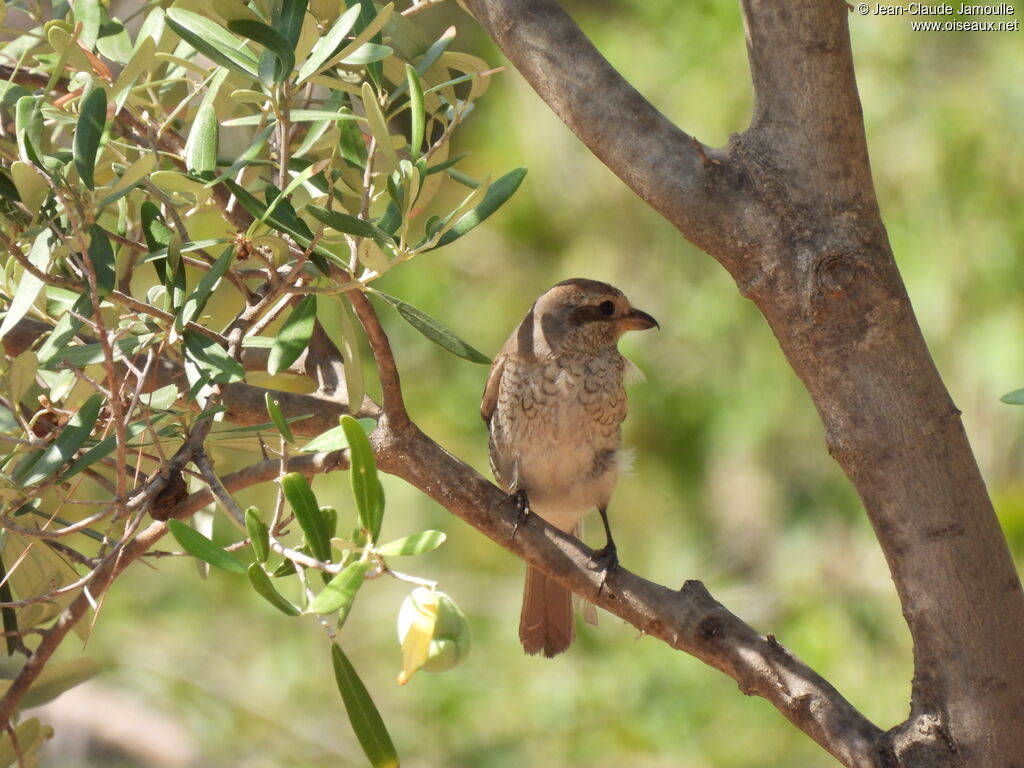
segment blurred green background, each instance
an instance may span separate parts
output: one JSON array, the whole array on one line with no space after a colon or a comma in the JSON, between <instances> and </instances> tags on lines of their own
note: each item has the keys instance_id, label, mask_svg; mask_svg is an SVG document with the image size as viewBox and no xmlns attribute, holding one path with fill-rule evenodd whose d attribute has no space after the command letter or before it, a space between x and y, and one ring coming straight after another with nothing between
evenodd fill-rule
<instances>
[{"instance_id":1,"label":"blurred green background","mask_svg":"<svg viewBox=\"0 0 1024 768\"><path fill-rule=\"evenodd\" d=\"M531 172L513 201L471 236L387 274L379 286L442 319L472 345L493 355L536 297L554 282L577 275L609 280L660 321L662 331L628 336L621 346L648 376L631 390L625 442L637 448L635 471L619 483L611 513L624 566L666 586L701 578L719 600L762 632L772 632L884 729L901 721L908 712L912 671L909 640L886 568L857 498L826 452L818 417L754 305L740 297L725 271L642 204L569 133L511 68L495 78L452 151L473 151L463 170L481 176L527 164ZM516 637L523 565L400 481L385 478L389 501L385 539L433 526L450 535L441 550L410 562L408 571L439 581L473 622L474 648L466 664L444 675L419 674L404 688L395 684L401 661L393 622L407 586L382 578L362 590L342 641L384 715L406 767L480 768L535 766L738 768L781 765L830 766L835 762L761 700L745 696L724 676L603 614L598 628L581 627L577 646L555 661L524 657ZM1024 89L1024 33L911 32L909 19L851 14L850 22L873 167L884 219L926 338L963 417L1014 553L1024 557L1024 409L1000 404L999 395L1024 385L1024 252ZM106 665L100 681L51 718L60 737L49 753L53 766L323 767L364 765L334 685L326 640L313 619L285 619L253 594L244 578L216 572L204 583L188 561L164 559L134 567L107 597L86 651ZM565 4L607 57L659 108L706 144L721 145L750 120L751 96L740 12L735 2L648 0L575 2ZM396 347L413 418L451 451L487 474L486 433L477 410L487 368L455 360L389 313L383 316ZM98 753L75 739L74 713L101 696L123 706L126 732ZM500 65L504 58L454 3L420 14L437 31L456 23L459 47ZM169 746L150 755L119 751L132 732L171 733ZM317 492L344 512L351 508L346 475L318 479ZM240 501L267 504L269 485ZM224 450L219 467L244 460Z\"/></svg>"}]
</instances>

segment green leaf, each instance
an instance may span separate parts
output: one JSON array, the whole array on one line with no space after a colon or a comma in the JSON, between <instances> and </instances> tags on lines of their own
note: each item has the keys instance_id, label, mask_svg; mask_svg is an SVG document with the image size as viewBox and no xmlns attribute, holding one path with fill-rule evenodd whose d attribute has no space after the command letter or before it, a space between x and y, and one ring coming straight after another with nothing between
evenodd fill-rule
<instances>
[{"instance_id":1,"label":"green leaf","mask_svg":"<svg viewBox=\"0 0 1024 768\"><path fill-rule=\"evenodd\" d=\"M337 644L332 643L331 649L333 666L338 687L355 734L373 768L398 768L399 762L396 751L382 719L368 692L348 659Z\"/></svg>"},{"instance_id":2,"label":"green leaf","mask_svg":"<svg viewBox=\"0 0 1024 768\"><path fill-rule=\"evenodd\" d=\"M405 64L409 93L411 130L410 128L410 145L413 161L420 157L424 135L425 123L424 96L418 73L411 65Z\"/></svg>"},{"instance_id":3,"label":"green leaf","mask_svg":"<svg viewBox=\"0 0 1024 768\"><path fill-rule=\"evenodd\" d=\"M70 460L86 441L95 427L100 408L104 401L102 396L96 392L85 401L56 438L47 448L31 454L15 469L13 478L22 487L30 487L39 483L53 475L58 469Z\"/></svg>"},{"instance_id":4,"label":"green leaf","mask_svg":"<svg viewBox=\"0 0 1024 768\"><path fill-rule=\"evenodd\" d=\"M235 249L233 245L227 247L203 276L192 292L185 301L175 319L175 328L179 331L183 330L189 322L196 320L205 307L206 303L222 277L226 273L234 259Z\"/></svg>"},{"instance_id":5,"label":"green leaf","mask_svg":"<svg viewBox=\"0 0 1024 768\"><path fill-rule=\"evenodd\" d=\"M94 659L80 658L71 661L48 664L33 683L26 694L20 699L19 707L28 708L40 706L54 699L67 690L91 678L100 671L100 666ZM5 681L6 685L10 685L9 681Z\"/></svg>"},{"instance_id":6,"label":"green leaf","mask_svg":"<svg viewBox=\"0 0 1024 768\"><path fill-rule=\"evenodd\" d=\"M276 336L268 358L268 372L272 374L280 373L294 363L308 346L314 327L316 316L316 297L314 293L304 298L294 308Z\"/></svg>"},{"instance_id":7,"label":"green leaf","mask_svg":"<svg viewBox=\"0 0 1024 768\"><path fill-rule=\"evenodd\" d=\"M399 159L390 138L390 134L387 123L372 87L369 82L364 81L362 85L362 99L364 109L371 133L376 140L377 149L383 153L393 168L397 168L399 164Z\"/></svg>"},{"instance_id":8,"label":"green leaf","mask_svg":"<svg viewBox=\"0 0 1024 768\"><path fill-rule=\"evenodd\" d=\"M107 96L105 89L100 86L94 86L82 103L73 139L73 156L75 166L81 179L90 190L95 188L94 179L94 168L100 143L106 122Z\"/></svg>"},{"instance_id":9,"label":"green leaf","mask_svg":"<svg viewBox=\"0 0 1024 768\"><path fill-rule=\"evenodd\" d=\"M169 530L178 543L186 552L207 563L228 571L238 573L247 573L246 565L201 533L183 522L172 518L168 523Z\"/></svg>"},{"instance_id":10,"label":"green leaf","mask_svg":"<svg viewBox=\"0 0 1024 768\"><path fill-rule=\"evenodd\" d=\"M116 270L115 255L106 231L96 224L92 224L89 229L90 241L87 254L95 272L98 293L101 297L109 295L116 285Z\"/></svg>"},{"instance_id":11,"label":"green leaf","mask_svg":"<svg viewBox=\"0 0 1024 768\"><path fill-rule=\"evenodd\" d=\"M358 324L347 299L337 297L337 300L327 299L316 303L316 317L328 336L341 351L341 356L345 374L345 390L348 400L349 409L353 414L358 411L367 390L365 381L362 377L361 353L359 349L359 334L356 328ZM313 449L321 451L329 451L333 449ZM306 451L310 450L307 444Z\"/></svg>"},{"instance_id":12,"label":"green leaf","mask_svg":"<svg viewBox=\"0 0 1024 768\"><path fill-rule=\"evenodd\" d=\"M231 31L244 36L264 46L277 60L274 77L275 82L282 82L290 76L295 66L294 43L290 43L288 39L275 29L259 21L251 19L236 19L228 22L228 27Z\"/></svg>"},{"instance_id":13,"label":"green leaf","mask_svg":"<svg viewBox=\"0 0 1024 768\"><path fill-rule=\"evenodd\" d=\"M338 211L330 210L314 205L309 205L305 208L312 216L334 230L359 237L368 237L382 244L393 244L393 239L385 232L369 222Z\"/></svg>"},{"instance_id":14,"label":"green leaf","mask_svg":"<svg viewBox=\"0 0 1024 768\"><path fill-rule=\"evenodd\" d=\"M290 112L288 116L291 123L320 121L325 120L338 122L363 120L363 118L347 111L340 112L336 111L305 109L297 109ZM225 121L224 126L231 127L255 125L265 122L276 123L276 116L261 114L248 115L231 119Z\"/></svg>"},{"instance_id":15,"label":"green leaf","mask_svg":"<svg viewBox=\"0 0 1024 768\"><path fill-rule=\"evenodd\" d=\"M284 417L277 401L274 400L269 390L265 392L265 402L268 413L274 425L278 430L283 438L289 443L293 444L295 441L287 421Z\"/></svg>"},{"instance_id":16,"label":"green leaf","mask_svg":"<svg viewBox=\"0 0 1024 768\"><path fill-rule=\"evenodd\" d=\"M253 589L273 606L286 615L294 617L301 615L301 610L278 592L260 563L251 563L246 570Z\"/></svg>"},{"instance_id":17,"label":"green leaf","mask_svg":"<svg viewBox=\"0 0 1024 768\"><path fill-rule=\"evenodd\" d=\"M153 171L156 165L156 154L146 153L128 167L117 181L111 187L107 195L96 208L100 210L126 195ZM147 201L143 205L148 204L152 206L151 202Z\"/></svg>"},{"instance_id":18,"label":"green leaf","mask_svg":"<svg viewBox=\"0 0 1024 768\"><path fill-rule=\"evenodd\" d=\"M456 336L453 332L438 321L417 308L400 299L375 290L374 293L396 309L403 318L411 325L432 341L447 351L471 362L482 364L490 364L491 360Z\"/></svg>"},{"instance_id":19,"label":"green leaf","mask_svg":"<svg viewBox=\"0 0 1024 768\"><path fill-rule=\"evenodd\" d=\"M80 368L101 363L105 360L105 351L102 343L97 342L92 344L82 345L69 345L63 348L57 355L57 360L76 368ZM113 359L117 361L135 353L147 339L152 339L152 334L145 337L137 337L133 336L117 340L112 346Z\"/></svg>"},{"instance_id":20,"label":"green leaf","mask_svg":"<svg viewBox=\"0 0 1024 768\"><path fill-rule=\"evenodd\" d=\"M349 447L348 440L342 427L338 426L324 432L311 440L300 449L305 452L325 452L339 450Z\"/></svg>"},{"instance_id":21,"label":"green leaf","mask_svg":"<svg viewBox=\"0 0 1024 768\"><path fill-rule=\"evenodd\" d=\"M341 59L339 63L346 66L361 66L378 62L393 54L393 49L388 46L368 42L363 45L345 58Z\"/></svg>"},{"instance_id":22,"label":"green leaf","mask_svg":"<svg viewBox=\"0 0 1024 768\"><path fill-rule=\"evenodd\" d=\"M212 104L204 104L198 110L187 140L185 150L186 167L189 172L207 181L212 180L216 170L219 133L216 110Z\"/></svg>"},{"instance_id":23,"label":"green leaf","mask_svg":"<svg viewBox=\"0 0 1024 768\"><path fill-rule=\"evenodd\" d=\"M307 59L300 68L297 78L297 85L301 85L305 80L319 72L321 68L340 48L345 38L351 30L359 16L360 12L360 7L354 7L341 14L328 31L313 47Z\"/></svg>"},{"instance_id":24,"label":"green leaf","mask_svg":"<svg viewBox=\"0 0 1024 768\"><path fill-rule=\"evenodd\" d=\"M311 602L308 607L308 612L321 615L333 613L339 611L346 614L355 596L362 584L366 573L371 564L367 561L357 561L350 564L334 577Z\"/></svg>"},{"instance_id":25,"label":"green leaf","mask_svg":"<svg viewBox=\"0 0 1024 768\"><path fill-rule=\"evenodd\" d=\"M229 383L243 380L245 372L240 363L229 355L225 349L208 337L193 331L185 330L182 335L184 339L186 361L195 365L201 373L205 374L210 380L225 383Z\"/></svg>"},{"instance_id":26,"label":"green leaf","mask_svg":"<svg viewBox=\"0 0 1024 768\"><path fill-rule=\"evenodd\" d=\"M315 496L306 478L301 473L293 472L282 476L280 482L285 496L305 537L314 558L323 562L329 562L331 558L330 534L327 530Z\"/></svg>"},{"instance_id":27,"label":"green leaf","mask_svg":"<svg viewBox=\"0 0 1024 768\"><path fill-rule=\"evenodd\" d=\"M275 26L287 42L289 50L293 50L297 46L301 32L304 18L308 5L308 0L282 0L280 14L275 20ZM287 71L290 75L291 68Z\"/></svg>"},{"instance_id":28,"label":"green leaf","mask_svg":"<svg viewBox=\"0 0 1024 768\"><path fill-rule=\"evenodd\" d=\"M83 323L74 316L92 317L93 308L91 293L84 293L77 299L71 309L63 314L50 334L37 353L40 368L48 370L53 368L66 347L78 332Z\"/></svg>"},{"instance_id":29,"label":"green leaf","mask_svg":"<svg viewBox=\"0 0 1024 768\"><path fill-rule=\"evenodd\" d=\"M1001 402L1008 404L1020 405L1024 405L1024 389L1018 389L1005 394L1000 398Z\"/></svg>"},{"instance_id":30,"label":"green leaf","mask_svg":"<svg viewBox=\"0 0 1024 768\"><path fill-rule=\"evenodd\" d=\"M246 528L251 541L255 556L258 562L263 563L267 561L270 552L269 541L269 529L260 517L257 508L249 506L245 512L245 518Z\"/></svg>"},{"instance_id":31,"label":"green leaf","mask_svg":"<svg viewBox=\"0 0 1024 768\"><path fill-rule=\"evenodd\" d=\"M45 284L26 269L17 284L0 328L0 339L16 325L26 314L35 302ZM27 256L28 261L42 272L46 273L51 253L54 235L50 230L44 229L35 238Z\"/></svg>"},{"instance_id":32,"label":"green leaf","mask_svg":"<svg viewBox=\"0 0 1024 768\"><path fill-rule=\"evenodd\" d=\"M62 473L60 478L61 482L65 482L101 459L113 452L117 445L117 439L114 434L103 439L83 454ZM126 432L129 441L147 430L147 425L143 422L137 422L129 425Z\"/></svg>"},{"instance_id":33,"label":"green leaf","mask_svg":"<svg viewBox=\"0 0 1024 768\"><path fill-rule=\"evenodd\" d=\"M378 554L385 557L392 556L409 556L416 555L431 551L440 546L446 539L446 533L434 530L427 530L383 545L376 550Z\"/></svg>"},{"instance_id":34,"label":"green leaf","mask_svg":"<svg viewBox=\"0 0 1024 768\"><path fill-rule=\"evenodd\" d=\"M251 53L242 41L215 22L197 13L175 7L166 10L166 20L178 35L196 50L215 62L248 78L258 79L258 61Z\"/></svg>"},{"instance_id":35,"label":"green leaf","mask_svg":"<svg viewBox=\"0 0 1024 768\"><path fill-rule=\"evenodd\" d=\"M439 248L452 242L461 237L484 221L504 204L518 188L527 172L526 168L520 167L501 177L491 184L483 200L471 211L462 216L456 224L442 236L435 247Z\"/></svg>"},{"instance_id":36,"label":"green leaf","mask_svg":"<svg viewBox=\"0 0 1024 768\"><path fill-rule=\"evenodd\" d=\"M374 455L367 436L358 421L351 416L343 415L340 422L349 440L351 469L350 471L353 494L358 512L361 527L369 532L371 540L376 541L379 536L383 517L383 495L381 485L378 478Z\"/></svg>"},{"instance_id":37,"label":"green leaf","mask_svg":"<svg viewBox=\"0 0 1024 768\"><path fill-rule=\"evenodd\" d=\"M44 122L40 107L42 100L38 96L30 95L19 98L15 106L15 127L16 137L20 160L42 168L41 160Z\"/></svg>"},{"instance_id":38,"label":"green leaf","mask_svg":"<svg viewBox=\"0 0 1024 768\"><path fill-rule=\"evenodd\" d=\"M208 187L229 178L233 178L242 167L248 166L251 161L258 157L275 129L275 123L271 122L260 130L252 139L249 147L220 175L208 183ZM231 121L226 121L224 125L228 125Z\"/></svg>"}]
</instances>

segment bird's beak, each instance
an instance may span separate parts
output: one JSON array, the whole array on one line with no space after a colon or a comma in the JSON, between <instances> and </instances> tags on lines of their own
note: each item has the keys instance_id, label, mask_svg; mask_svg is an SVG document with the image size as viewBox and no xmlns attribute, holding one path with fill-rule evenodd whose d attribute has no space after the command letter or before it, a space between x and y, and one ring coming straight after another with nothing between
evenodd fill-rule
<instances>
[{"instance_id":1,"label":"bird's beak","mask_svg":"<svg viewBox=\"0 0 1024 768\"><path fill-rule=\"evenodd\" d=\"M656 327L660 328L658 322L650 315L638 309L632 308L622 317L622 327L626 330L644 330Z\"/></svg>"}]
</instances>

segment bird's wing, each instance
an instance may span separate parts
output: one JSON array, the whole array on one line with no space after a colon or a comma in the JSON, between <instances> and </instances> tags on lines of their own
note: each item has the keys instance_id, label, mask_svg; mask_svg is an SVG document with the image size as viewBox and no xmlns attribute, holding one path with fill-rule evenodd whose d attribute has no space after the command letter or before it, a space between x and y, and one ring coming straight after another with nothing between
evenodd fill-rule
<instances>
[{"instance_id":1,"label":"bird's wing","mask_svg":"<svg viewBox=\"0 0 1024 768\"><path fill-rule=\"evenodd\" d=\"M489 424L496 407L499 393L499 387L507 356L505 349L497 356L492 364L485 387L481 402L480 410L482 419Z\"/></svg>"}]
</instances>

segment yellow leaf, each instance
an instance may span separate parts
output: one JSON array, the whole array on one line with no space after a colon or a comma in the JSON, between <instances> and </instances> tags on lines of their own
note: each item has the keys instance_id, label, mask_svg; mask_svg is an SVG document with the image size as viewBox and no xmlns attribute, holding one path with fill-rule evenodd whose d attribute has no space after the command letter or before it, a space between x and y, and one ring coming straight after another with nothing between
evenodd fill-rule
<instances>
[{"instance_id":1,"label":"yellow leaf","mask_svg":"<svg viewBox=\"0 0 1024 768\"><path fill-rule=\"evenodd\" d=\"M431 590L419 589L404 602L400 611L399 623L403 661L403 667L397 681L401 685L406 684L415 672L423 666L428 660L437 620L439 601L437 594Z\"/></svg>"}]
</instances>

